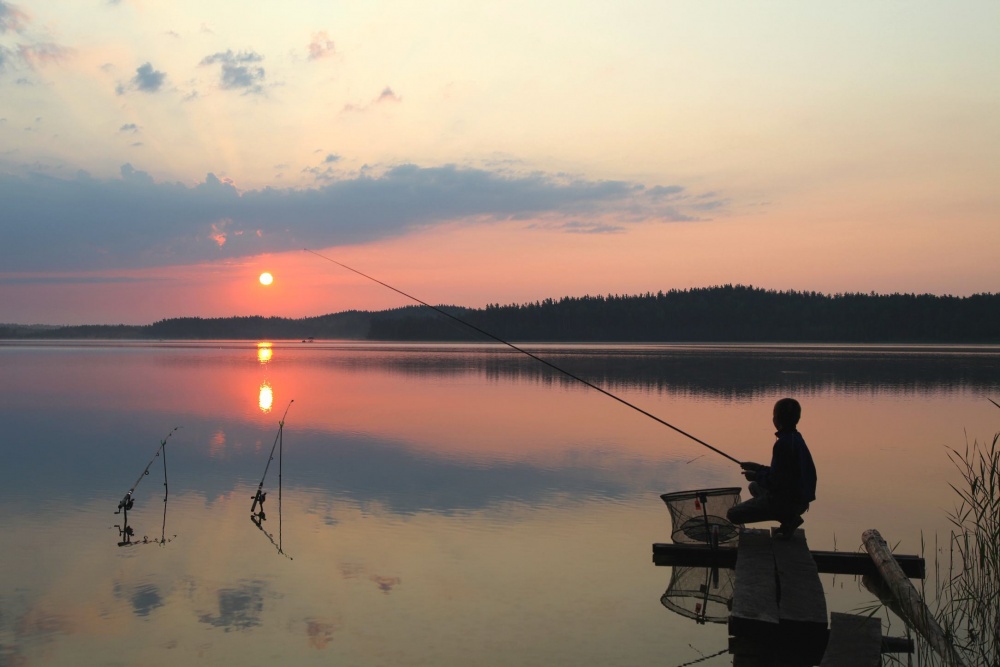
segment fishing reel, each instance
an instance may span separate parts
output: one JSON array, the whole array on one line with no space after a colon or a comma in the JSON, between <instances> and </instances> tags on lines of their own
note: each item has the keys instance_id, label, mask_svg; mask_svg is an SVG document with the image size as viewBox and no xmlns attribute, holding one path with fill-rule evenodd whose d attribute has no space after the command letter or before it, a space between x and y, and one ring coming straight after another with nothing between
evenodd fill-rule
<instances>
[{"instance_id":1,"label":"fishing reel","mask_svg":"<svg viewBox=\"0 0 1000 667\"><path fill-rule=\"evenodd\" d=\"M131 510L134 504L134 500L132 496L133 491L129 491L118 504L118 507L114 514L120 514L123 510L127 512L127 511Z\"/></svg>"},{"instance_id":2,"label":"fishing reel","mask_svg":"<svg viewBox=\"0 0 1000 667\"><path fill-rule=\"evenodd\" d=\"M114 527L118 529L121 540L118 544L118 546L129 546L133 545L132 538L135 534L133 528L126 524L122 526L116 524Z\"/></svg>"},{"instance_id":3,"label":"fishing reel","mask_svg":"<svg viewBox=\"0 0 1000 667\"><path fill-rule=\"evenodd\" d=\"M266 520L266 518L263 507L267 496L267 492L258 489L254 496L251 497L253 501L251 512L252 516L259 517L260 520ZM258 504L260 509L258 510Z\"/></svg>"}]
</instances>

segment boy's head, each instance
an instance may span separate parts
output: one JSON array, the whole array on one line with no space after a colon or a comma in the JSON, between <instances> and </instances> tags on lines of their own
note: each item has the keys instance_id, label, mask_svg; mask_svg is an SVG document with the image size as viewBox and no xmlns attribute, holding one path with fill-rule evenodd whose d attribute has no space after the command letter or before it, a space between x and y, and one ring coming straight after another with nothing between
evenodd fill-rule
<instances>
[{"instance_id":1,"label":"boy's head","mask_svg":"<svg viewBox=\"0 0 1000 667\"><path fill-rule=\"evenodd\" d=\"M794 398L784 398L777 401L774 406L773 413L773 424L779 431L784 430L794 430L798 423L801 415L801 406Z\"/></svg>"}]
</instances>

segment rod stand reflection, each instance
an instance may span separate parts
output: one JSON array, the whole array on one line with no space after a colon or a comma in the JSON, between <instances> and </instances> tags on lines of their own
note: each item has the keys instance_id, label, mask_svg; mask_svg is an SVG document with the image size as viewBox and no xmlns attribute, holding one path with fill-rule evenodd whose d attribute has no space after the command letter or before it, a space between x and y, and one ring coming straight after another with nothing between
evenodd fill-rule
<instances>
[{"instance_id":1,"label":"rod stand reflection","mask_svg":"<svg viewBox=\"0 0 1000 667\"><path fill-rule=\"evenodd\" d=\"M118 504L115 515L122 514L122 523L114 526L118 531L120 540L116 543L119 547L132 546L138 544L157 544L162 545L172 540L177 535L167 538L165 532L167 509L169 494L166 455L166 442L179 427L174 427L160 443L154 455L136 481ZM150 466L162 455L163 464L164 484L163 514L161 528L161 537L150 539L145 534L141 540L132 541L136 533L129 524L128 511L134 508L135 500L135 491L142 479L150 474Z\"/></svg>"},{"instance_id":2,"label":"rod stand reflection","mask_svg":"<svg viewBox=\"0 0 1000 667\"><path fill-rule=\"evenodd\" d=\"M292 558L284 553L282 543L282 514L281 510L282 490L283 427L285 418L294 399L290 402L279 424L278 430L263 474L255 494L251 497L252 501L251 512L251 521L269 540L279 553L290 559ZM269 467L275 456L275 450L278 451L279 470L278 499L278 538L276 542L274 536L266 531L263 526L266 516L264 509L267 493L263 489L264 483Z\"/></svg>"}]
</instances>

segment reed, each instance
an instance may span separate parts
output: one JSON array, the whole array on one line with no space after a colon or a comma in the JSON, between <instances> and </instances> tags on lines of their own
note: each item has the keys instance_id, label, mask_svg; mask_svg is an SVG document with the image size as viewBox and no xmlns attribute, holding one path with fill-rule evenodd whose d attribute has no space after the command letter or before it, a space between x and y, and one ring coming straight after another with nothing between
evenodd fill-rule
<instances>
[{"instance_id":1,"label":"reed","mask_svg":"<svg viewBox=\"0 0 1000 667\"><path fill-rule=\"evenodd\" d=\"M970 667L1000 667L1000 433L996 433L990 443L966 442L965 450L949 449L947 455L959 473L960 481L950 485L957 496L957 506L947 517L954 526L947 547L940 549L936 533L934 539L935 558L932 581L921 581L921 595L955 650L944 656L932 649L924 637L906 625L906 634L915 640L915 654L904 656L884 656L883 664L929 667L954 667L961 664ZM886 624L891 627L892 617L884 602L865 607L862 611L871 614L884 612ZM921 555L925 553L926 545L921 534Z\"/></svg>"},{"instance_id":2,"label":"reed","mask_svg":"<svg viewBox=\"0 0 1000 667\"><path fill-rule=\"evenodd\" d=\"M980 667L1000 667L1000 433L996 433L990 443L968 442L964 451L950 449L949 456L963 480L957 485L951 485L958 496L958 506L948 516L954 527L951 537L949 570L951 575L942 588L942 602L939 613L939 621L949 632L957 649L969 665Z\"/></svg>"}]
</instances>

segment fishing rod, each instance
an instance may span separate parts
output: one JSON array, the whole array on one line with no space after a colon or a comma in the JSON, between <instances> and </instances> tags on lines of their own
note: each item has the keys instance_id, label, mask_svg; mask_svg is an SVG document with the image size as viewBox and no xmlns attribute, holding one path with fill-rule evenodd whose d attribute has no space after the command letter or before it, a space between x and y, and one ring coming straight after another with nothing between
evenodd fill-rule
<instances>
[{"instance_id":1,"label":"fishing rod","mask_svg":"<svg viewBox=\"0 0 1000 667\"><path fill-rule=\"evenodd\" d=\"M704 441L624 399L542 358L456 316L415 297L373 277L306 247L305 251L310 253L385 287L407 298L431 309L483 335L531 358L566 376L583 384L605 395L688 438L716 453L742 466L742 462Z\"/></svg>"},{"instance_id":2,"label":"fishing rod","mask_svg":"<svg viewBox=\"0 0 1000 667\"><path fill-rule=\"evenodd\" d=\"M274 452L279 443L282 439L282 435L285 417L295 399L292 399L289 403L282 418L279 422L279 428L272 446L266 466L257 490L254 496L252 496L253 503L251 509L251 514L255 513L258 503L261 507L261 513L263 513L263 504L266 498L266 492L261 491L263 486L270 464L274 457ZM281 484L281 473L280 469L281 463L280 459L281 455L281 450L279 450L279 518L280 516Z\"/></svg>"},{"instance_id":3,"label":"fishing rod","mask_svg":"<svg viewBox=\"0 0 1000 667\"><path fill-rule=\"evenodd\" d=\"M127 511L132 509L134 502L133 494L138 485L145 476L149 475L149 469L155 460L163 453L164 468L165 504L167 500L168 489L166 463L166 453L165 446L168 440L179 427L175 427L161 441L156 451L144 470L120 502L119 502L117 510L113 513L117 514L125 512L127 524Z\"/></svg>"}]
</instances>

